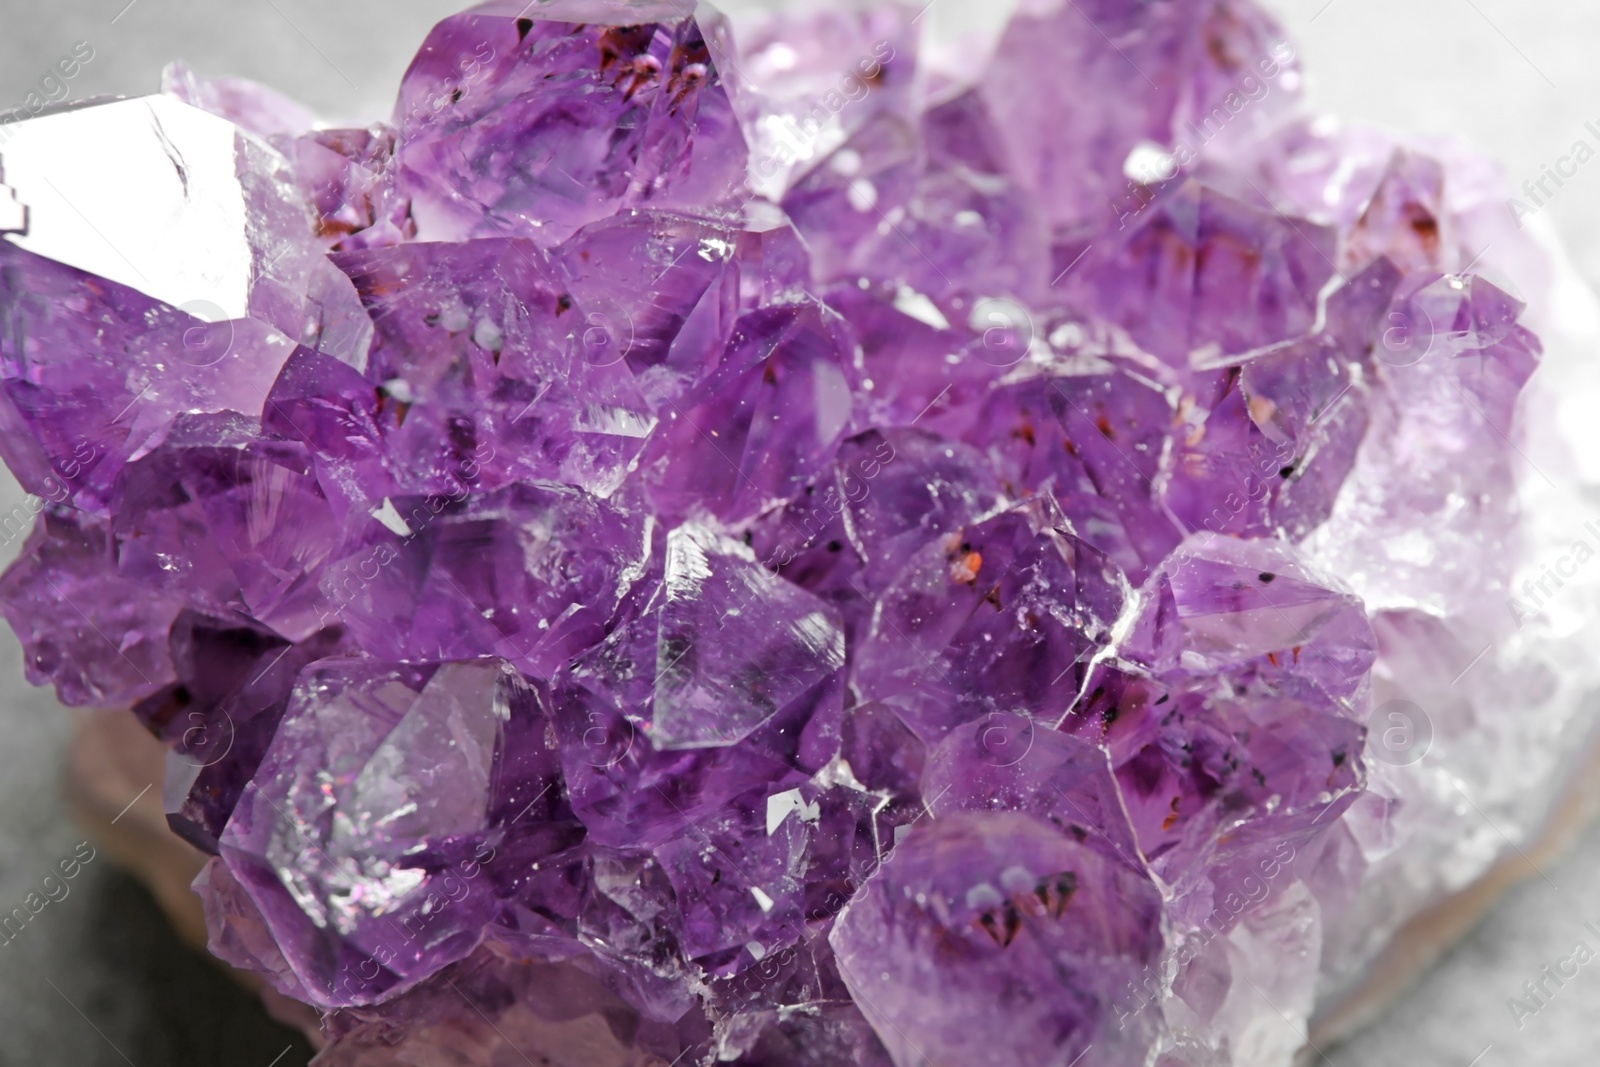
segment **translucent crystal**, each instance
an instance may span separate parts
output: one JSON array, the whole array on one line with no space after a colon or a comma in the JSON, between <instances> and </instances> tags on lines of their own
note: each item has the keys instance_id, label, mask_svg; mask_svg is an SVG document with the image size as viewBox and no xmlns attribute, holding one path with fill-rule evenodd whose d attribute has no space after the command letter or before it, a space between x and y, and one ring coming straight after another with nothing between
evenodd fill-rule
<instances>
[{"instance_id":1,"label":"translucent crystal","mask_svg":"<svg viewBox=\"0 0 1600 1067\"><path fill-rule=\"evenodd\" d=\"M1600 580L1562 568L1600 535L1600 513L1573 487L1600 382L1548 305L1543 255L1496 206L1499 179L1461 150L1343 129L1302 113L1294 54L1267 17L1241 0L1035 2L1004 21L972 6L737 16L656 0L493 1L440 22L411 64L388 122L330 130L273 90L169 67L160 96L93 104L6 127L0 200L19 209L0 241L0 455L36 501L34 530L0 587L30 677L70 703L127 708L171 749L163 794L172 827L213 857L199 882L214 953L323 1013L326 1064L523 1062L918 1067L928 1064L1287 1064L1319 999L1351 990L1401 922L1484 873L1505 844L1475 831L1460 794L1520 836L1539 825L1588 729Z\"/></svg>"}]
</instances>

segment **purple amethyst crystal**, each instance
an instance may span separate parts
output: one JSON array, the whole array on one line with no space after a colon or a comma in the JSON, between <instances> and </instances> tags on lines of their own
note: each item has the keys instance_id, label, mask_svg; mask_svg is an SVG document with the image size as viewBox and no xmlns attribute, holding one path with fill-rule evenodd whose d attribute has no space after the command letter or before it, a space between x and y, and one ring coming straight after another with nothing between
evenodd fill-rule
<instances>
[{"instance_id":1,"label":"purple amethyst crystal","mask_svg":"<svg viewBox=\"0 0 1600 1067\"><path fill-rule=\"evenodd\" d=\"M718 23L690 17L687 9L669 2L555 3L526 7L506 0L486 4L438 24L406 74L396 106L395 189L409 200L422 240L499 236L529 237L542 245L559 245L581 226L625 210L652 207L694 214L719 208L742 184L746 148L716 60Z\"/></svg>"},{"instance_id":2,"label":"purple amethyst crystal","mask_svg":"<svg viewBox=\"0 0 1600 1067\"><path fill-rule=\"evenodd\" d=\"M534 693L507 664L491 659L421 666L329 657L302 671L271 744L219 841L219 853L269 930L293 978L280 990L322 1007L371 1002L410 986L471 951L496 904L485 882L467 889L466 867L489 857L496 765L510 717L537 714ZM246 956L234 962L259 967L257 960Z\"/></svg>"},{"instance_id":3,"label":"purple amethyst crystal","mask_svg":"<svg viewBox=\"0 0 1600 1067\"><path fill-rule=\"evenodd\" d=\"M1238 946L1289 943L1349 898L1353 831L1334 829L1366 790L1365 724L1379 656L1421 628L1370 608L1373 567L1413 586L1428 549L1402 537L1436 518L1461 574L1498 573L1493 548L1469 544L1460 513L1511 537L1509 421L1541 351L1516 298L1468 269L1442 164L1421 151L1368 152L1342 172L1333 135L1296 121L1298 72L1272 21L1237 0L1034 4L999 35L999 58L952 65L901 8L729 22L704 7L646 0L493 1L439 23L409 68L390 123L324 130L275 93L174 68L152 106L216 160L239 261L221 271L231 306L203 316L138 248L128 277L94 274L52 241L48 210L0 242L0 456L41 505L24 553L0 581L0 606L25 647L28 674L71 704L129 708L172 749L166 793L171 826L214 857L199 881L215 953L324 1013L324 1063L734 1063L775 1066L1227 1064L1260 1005L1239 1006L1259 979L1300 1005L1299 971ZM113 105L32 120L0 155L8 174L50 173L52 130L121 115ZM1430 602L1440 628L1465 609L1444 590Z\"/></svg>"},{"instance_id":4,"label":"purple amethyst crystal","mask_svg":"<svg viewBox=\"0 0 1600 1067\"><path fill-rule=\"evenodd\" d=\"M936 819L911 835L864 885L841 916L829 937L849 989L896 1063L1016 1063L1120 1065L1141 1062L1156 1041L1156 1018L1119 1030L1112 992L1159 962L1163 939L1160 893L1146 872L1091 848L1065 829L1012 812L974 812Z\"/></svg>"}]
</instances>

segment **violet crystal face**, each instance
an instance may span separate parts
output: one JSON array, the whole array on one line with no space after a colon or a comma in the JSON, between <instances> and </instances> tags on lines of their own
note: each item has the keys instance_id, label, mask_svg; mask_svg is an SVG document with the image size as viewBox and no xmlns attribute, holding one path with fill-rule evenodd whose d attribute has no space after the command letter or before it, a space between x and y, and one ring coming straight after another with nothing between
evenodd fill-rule
<instances>
[{"instance_id":1,"label":"violet crystal face","mask_svg":"<svg viewBox=\"0 0 1600 1067\"><path fill-rule=\"evenodd\" d=\"M1285 1064L1303 1041L1318 971L1348 970L1375 946L1318 956L1393 841L1372 803L1404 801L1404 783L1369 791L1368 710L1432 646L1467 647L1508 628L1462 590L1509 580L1518 520L1510 426L1542 350L1507 279L1474 262L1493 229L1475 183L1424 152L1305 117L1292 47L1244 0L1031 4L987 40L937 43L911 8L727 19L706 6L639 0L494 1L438 24L407 72L390 122L328 130L267 89L170 69L162 95L42 116L7 131L3 177L28 215L0 245L0 453L40 507L32 536L0 587L31 678L73 704L129 709L172 749L166 792L171 827L213 857L198 882L215 954L321 1014L322 1064L1150 1065ZM63 222L72 142L108 137L147 191L99 189L121 260L84 252Z\"/></svg>"}]
</instances>

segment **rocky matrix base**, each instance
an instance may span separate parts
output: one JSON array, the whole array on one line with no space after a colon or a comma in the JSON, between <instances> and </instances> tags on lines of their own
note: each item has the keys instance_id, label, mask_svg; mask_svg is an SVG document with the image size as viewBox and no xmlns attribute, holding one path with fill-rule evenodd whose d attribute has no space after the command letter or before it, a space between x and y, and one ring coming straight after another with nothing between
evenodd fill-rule
<instances>
[{"instance_id":1,"label":"rocky matrix base","mask_svg":"<svg viewBox=\"0 0 1600 1067\"><path fill-rule=\"evenodd\" d=\"M1554 285L1481 162L1451 146L1410 147L1303 115L1293 49L1254 7L1218 1L1029 3L1006 25L940 43L909 8L729 21L670 1L495 2L440 23L409 68L390 124L328 130L268 89L171 68L162 95L49 115L6 129L0 161L21 213L0 249L0 450L39 506L34 532L0 589L31 674L71 704L126 709L167 745L166 820L209 859L196 882L213 953L321 1016L322 1064L1285 1065L1304 1041L1315 1002L1350 990L1403 925L1490 872L1511 835L1537 828L1591 725L1592 667L1556 664L1597 602L1533 597L1543 543L1529 516L1575 515L1556 430L1535 441L1517 416L1542 352L1526 303ZM70 221L114 210L101 245ZM1562 479L1530 489L1524 448ZM119 161L84 177L84 145Z\"/></svg>"}]
</instances>

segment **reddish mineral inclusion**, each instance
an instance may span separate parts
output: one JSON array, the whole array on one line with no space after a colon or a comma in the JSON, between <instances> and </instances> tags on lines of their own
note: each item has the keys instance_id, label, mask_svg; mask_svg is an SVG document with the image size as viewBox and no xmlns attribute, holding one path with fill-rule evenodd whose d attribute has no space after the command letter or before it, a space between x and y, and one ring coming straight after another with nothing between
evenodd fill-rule
<instances>
[{"instance_id":1,"label":"reddish mineral inclusion","mask_svg":"<svg viewBox=\"0 0 1600 1067\"><path fill-rule=\"evenodd\" d=\"M137 290L0 241L0 451L21 483L48 501L0 592L31 677L68 703L129 708L174 750L166 789L172 828L216 856L199 882L216 954L325 1014L326 1064L745 1064L772 1067L1231 1064L1241 1002L1228 937L1246 912L1342 899L1358 876L1327 836L1366 787L1362 750L1376 640L1363 603L1296 546L1329 526L1365 447L1391 447L1503 519L1509 443L1463 413L1416 399L1456 390L1488 421L1506 419L1540 352L1513 298L1471 274L1443 224L1439 164L1410 152L1347 177L1356 207L1317 200L1337 142L1297 117L1293 58L1272 22L1242 0L1084 0L1014 20L989 60L956 73L923 65L913 11L798 15L744 50L715 11L650 0L495 1L439 24L405 75L392 123L306 132L296 110L264 90L173 76L167 93L233 121L253 269L249 302L216 359L182 358L206 324ZM1395 358L1393 317L1413 324L1432 359ZM1301 951L1262 940L1266 972ZM1128 175L1153 151L1164 173Z\"/></svg>"}]
</instances>

